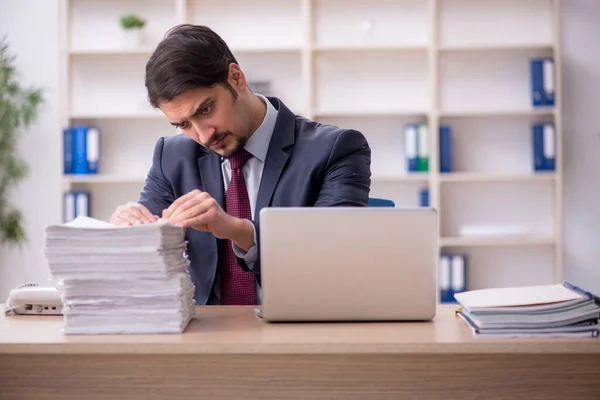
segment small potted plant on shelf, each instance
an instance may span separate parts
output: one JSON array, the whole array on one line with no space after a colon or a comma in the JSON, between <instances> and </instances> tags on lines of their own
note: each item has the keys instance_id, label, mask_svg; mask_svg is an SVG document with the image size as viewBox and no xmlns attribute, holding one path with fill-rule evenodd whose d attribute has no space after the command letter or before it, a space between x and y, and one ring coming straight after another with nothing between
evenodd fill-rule
<instances>
[{"instance_id":1,"label":"small potted plant on shelf","mask_svg":"<svg viewBox=\"0 0 600 400\"><path fill-rule=\"evenodd\" d=\"M134 14L129 14L122 16L120 20L124 35L124 45L129 48L134 48L139 47L143 45L143 29L146 23L146 21L140 17Z\"/></svg>"}]
</instances>

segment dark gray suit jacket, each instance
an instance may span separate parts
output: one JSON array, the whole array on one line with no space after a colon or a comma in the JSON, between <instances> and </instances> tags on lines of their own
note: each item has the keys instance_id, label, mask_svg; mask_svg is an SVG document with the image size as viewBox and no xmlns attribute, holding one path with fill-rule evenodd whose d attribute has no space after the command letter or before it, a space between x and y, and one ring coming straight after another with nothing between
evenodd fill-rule
<instances>
[{"instance_id":1,"label":"dark gray suit jacket","mask_svg":"<svg viewBox=\"0 0 600 400\"><path fill-rule=\"evenodd\" d=\"M265 162L256 203L254 226L257 234L258 258L252 269L260 284L260 224L258 217L263 207L294 207L367 206L371 180L371 150L365 137L358 131L321 124L293 114L278 98L267 97L279 112ZM161 216L162 210L166 208L177 198L195 189L208 192L224 208L224 187L221 169L221 157L181 134L176 136L160 138L156 144L153 157L153 163L147 177L139 201L155 215ZM219 247L225 242L217 239L210 233L187 228L188 251L192 279L196 287L195 300L200 306L207 303L218 268ZM238 262L243 269L249 270L244 261L238 257Z\"/></svg>"}]
</instances>

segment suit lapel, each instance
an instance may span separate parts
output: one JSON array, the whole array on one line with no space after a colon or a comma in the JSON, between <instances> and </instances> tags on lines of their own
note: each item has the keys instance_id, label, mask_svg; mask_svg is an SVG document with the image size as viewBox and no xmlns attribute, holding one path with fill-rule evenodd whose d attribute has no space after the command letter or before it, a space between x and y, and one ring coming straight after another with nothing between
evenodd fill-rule
<instances>
[{"instance_id":1,"label":"suit lapel","mask_svg":"<svg viewBox=\"0 0 600 400\"><path fill-rule=\"evenodd\" d=\"M269 98L278 110L278 114L273 133L265 161L255 209L255 217L257 220L261 209L269 206L276 186L289 158L288 148L294 144L295 138L295 115L281 102L277 99Z\"/></svg>"},{"instance_id":2,"label":"suit lapel","mask_svg":"<svg viewBox=\"0 0 600 400\"><path fill-rule=\"evenodd\" d=\"M220 158L217 154L211 153L203 153L203 155L198 158L198 166L201 178L203 190L211 195L219 204L223 209L225 206L224 191L224 187L222 175Z\"/></svg>"}]
</instances>

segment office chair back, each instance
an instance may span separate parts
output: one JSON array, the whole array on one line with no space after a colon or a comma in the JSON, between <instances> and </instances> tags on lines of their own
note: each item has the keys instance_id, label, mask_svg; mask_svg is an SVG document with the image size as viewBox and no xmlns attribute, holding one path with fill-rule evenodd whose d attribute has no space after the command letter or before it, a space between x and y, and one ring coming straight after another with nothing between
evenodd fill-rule
<instances>
[{"instance_id":1,"label":"office chair back","mask_svg":"<svg viewBox=\"0 0 600 400\"><path fill-rule=\"evenodd\" d=\"M394 201L388 199L378 198L369 198L368 201L368 206L371 207L395 207L395 205Z\"/></svg>"}]
</instances>

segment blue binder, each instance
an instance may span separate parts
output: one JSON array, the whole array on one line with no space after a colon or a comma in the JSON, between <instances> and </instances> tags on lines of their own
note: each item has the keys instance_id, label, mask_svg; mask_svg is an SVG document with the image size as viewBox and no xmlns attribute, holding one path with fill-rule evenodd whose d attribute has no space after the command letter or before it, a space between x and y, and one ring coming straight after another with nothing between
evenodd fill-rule
<instances>
[{"instance_id":1,"label":"blue binder","mask_svg":"<svg viewBox=\"0 0 600 400\"><path fill-rule=\"evenodd\" d=\"M73 174L94 174L98 173L100 147L99 128L83 125L79 125L71 128L71 130L73 137L73 153L72 157L73 161Z\"/></svg>"},{"instance_id":2,"label":"blue binder","mask_svg":"<svg viewBox=\"0 0 600 400\"><path fill-rule=\"evenodd\" d=\"M556 138L554 124L550 123L537 123L532 126L533 165L534 171L554 171L556 162Z\"/></svg>"},{"instance_id":3,"label":"blue binder","mask_svg":"<svg viewBox=\"0 0 600 400\"><path fill-rule=\"evenodd\" d=\"M81 190L82 191L65 191L63 197L63 222L65 223L71 221L79 216L90 216L91 209L90 204L90 192Z\"/></svg>"},{"instance_id":4,"label":"blue binder","mask_svg":"<svg viewBox=\"0 0 600 400\"><path fill-rule=\"evenodd\" d=\"M74 150L73 145L74 147L74 138L72 129L69 127L64 129L63 130L63 154L64 174L72 174L74 170L74 162L73 158Z\"/></svg>"},{"instance_id":5,"label":"blue binder","mask_svg":"<svg viewBox=\"0 0 600 400\"><path fill-rule=\"evenodd\" d=\"M428 188L424 188L420 190L419 197L419 203L421 207L429 207L429 192Z\"/></svg>"},{"instance_id":6,"label":"blue binder","mask_svg":"<svg viewBox=\"0 0 600 400\"><path fill-rule=\"evenodd\" d=\"M462 254L453 254L451 258L451 280L450 278L451 286L451 296L454 300L454 295L458 293L464 292L466 289L466 255Z\"/></svg>"},{"instance_id":7,"label":"blue binder","mask_svg":"<svg viewBox=\"0 0 600 400\"><path fill-rule=\"evenodd\" d=\"M548 57L531 59L530 64L532 104L534 107L547 106L555 106L555 68L553 58Z\"/></svg>"},{"instance_id":8,"label":"blue binder","mask_svg":"<svg viewBox=\"0 0 600 400\"><path fill-rule=\"evenodd\" d=\"M439 138L440 146L440 172L452 172L451 144L451 127L445 124L440 126Z\"/></svg>"},{"instance_id":9,"label":"blue binder","mask_svg":"<svg viewBox=\"0 0 600 400\"><path fill-rule=\"evenodd\" d=\"M451 256L443 254L439 258L439 275L438 279L439 293L439 303L453 303L454 301L451 291L451 269Z\"/></svg>"},{"instance_id":10,"label":"blue binder","mask_svg":"<svg viewBox=\"0 0 600 400\"><path fill-rule=\"evenodd\" d=\"M532 137L533 159L533 165L534 171L545 171L545 164L543 150L544 145L543 124L534 124L532 130Z\"/></svg>"},{"instance_id":11,"label":"blue binder","mask_svg":"<svg viewBox=\"0 0 600 400\"><path fill-rule=\"evenodd\" d=\"M73 161L74 159L73 168L73 174L88 174L87 155L87 127L83 125L72 127L73 137Z\"/></svg>"}]
</instances>

